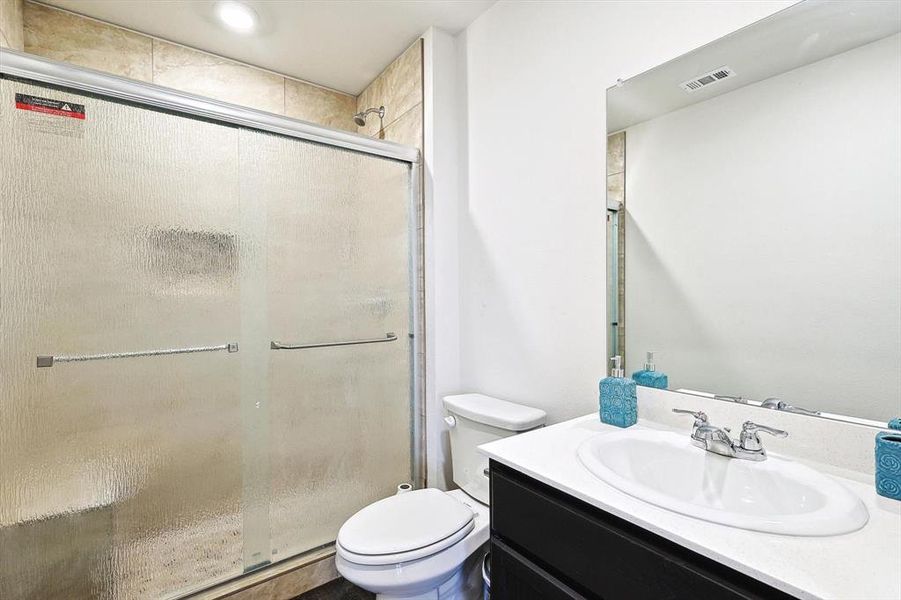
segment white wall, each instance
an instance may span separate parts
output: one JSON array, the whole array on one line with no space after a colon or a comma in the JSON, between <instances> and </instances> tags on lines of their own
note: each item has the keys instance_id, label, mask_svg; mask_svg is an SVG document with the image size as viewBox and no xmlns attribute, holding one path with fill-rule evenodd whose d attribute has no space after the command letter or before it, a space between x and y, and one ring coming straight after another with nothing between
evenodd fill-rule
<instances>
[{"instance_id":1,"label":"white wall","mask_svg":"<svg viewBox=\"0 0 901 600\"><path fill-rule=\"evenodd\" d=\"M460 391L478 391L546 409L552 422L597 410L597 382L605 373L605 88L792 4L788 1L716 2L659 2L498 2L461 34L465 45L465 132L467 185L460 197L459 230L460 313L459 334Z\"/></svg>"},{"instance_id":2,"label":"white wall","mask_svg":"<svg viewBox=\"0 0 901 600\"><path fill-rule=\"evenodd\" d=\"M427 361L426 418L429 485L452 487L441 397L449 393L478 391L544 408L554 422L592 411L597 407L597 381L605 372L605 253L603 212L605 204L605 91L607 87L792 4L791 0L764 2L498 2L455 39L434 28L425 34L426 282Z\"/></svg>"},{"instance_id":3,"label":"white wall","mask_svg":"<svg viewBox=\"0 0 901 600\"><path fill-rule=\"evenodd\" d=\"M885 421L899 413L901 393L901 189L901 33L662 116L627 129L626 344L630 369L640 368L645 350L658 350L658 368L669 374L670 386L762 399L774 395L800 406Z\"/></svg>"},{"instance_id":4,"label":"white wall","mask_svg":"<svg viewBox=\"0 0 901 600\"><path fill-rule=\"evenodd\" d=\"M430 486L445 488L450 480L449 445L441 397L458 391L460 379L460 364L459 219L461 191L465 174L461 140L464 107L460 99L462 80L459 71L459 39L439 29L431 28L424 35L424 132L425 234L427 242L425 249L426 365L426 423L427 480Z\"/></svg>"}]
</instances>

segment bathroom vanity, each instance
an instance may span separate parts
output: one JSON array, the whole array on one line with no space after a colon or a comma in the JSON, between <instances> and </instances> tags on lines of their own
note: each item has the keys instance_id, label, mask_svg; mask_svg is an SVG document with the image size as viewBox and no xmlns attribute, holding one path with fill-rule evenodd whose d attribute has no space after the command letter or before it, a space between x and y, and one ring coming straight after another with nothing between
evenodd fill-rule
<instances>
[{"instance_id":1,"label":"bathroom vanity","mask_svg":"<svg viewBox=\"0 0 901 600\"><path fill-rule=\"evenodd\" d=\"M680 514L633 497L600 480L578 459L579 448L601 436L619 436L625 431L652 432L689 436L690 428L677 429L643 419L627 431L600 423L597 415L589 415L524 435L480 447L490 458L492 596L494 600L539 598L670 599L792 598L889 599L901 597L901 580L897 571L901 558L901 504L878 497L864 478L846 478L834 471L823 475L858 498L868 514L865 525L849 533L822 536L782 535L742 529ZM714 457L727 468L742 467L722 457ZM771 459L793 464L793 459L773 454Z\"/></svg>"},{"instance_id":2,"label":"bathroom vanity","mask_svg":"<svg viewBox=\"0 0 901 600\"><path fill-rule=\"evenodd\" d=\"M496 599L555 598L716 598L721 599L764 598L783 599L791 596L594 506L559 491L494 460L491 464L492 512L491 518L492 572Z\"/></svg>"}]
</instances>

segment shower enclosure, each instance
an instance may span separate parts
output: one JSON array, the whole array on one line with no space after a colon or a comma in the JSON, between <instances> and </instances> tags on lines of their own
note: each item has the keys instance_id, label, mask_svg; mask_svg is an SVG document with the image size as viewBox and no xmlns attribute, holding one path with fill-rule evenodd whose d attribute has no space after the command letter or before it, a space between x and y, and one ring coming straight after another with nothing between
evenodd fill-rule
<instances>
[{"instance_id":1,"label":"shower enclosure","mask_svg":"<svg viewBox=\"0 0 901 600\"><path fill-rule=\"evenodd\" d=\"M0 445L0 598L131 598L178 597L333 542L343 519L407 481L419 482L419 163L417 151L3 50L0 54Z\"/></svg>"}]
</instances>

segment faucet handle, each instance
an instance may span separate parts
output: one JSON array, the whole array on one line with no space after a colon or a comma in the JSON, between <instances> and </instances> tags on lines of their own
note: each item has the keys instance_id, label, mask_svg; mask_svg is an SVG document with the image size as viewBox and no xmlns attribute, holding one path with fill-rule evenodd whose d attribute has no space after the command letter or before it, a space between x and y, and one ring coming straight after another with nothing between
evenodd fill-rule
<instances>
[{"instance_id":1,"label":"faucet handle","mask_svg":"<svg viewBox=\"0 0 901 600\"><path fill-rule=\"evenodd\" d=\"M820 416L822 413L818 411L795 406L777 397L770 397L761 402L761 407L766 408L795 413L816 416Z\"/></svg>"},{"instance_id":2,"label":"faucet handle","mask_svg":"<svg viewBox=\"0 0 901 600\"><path fill-rule=\"evenodd\" d=\"M683 414L687 414L693 416L695 419L694 427L698 427L702 425L707 424L708 420L706 413L699 411L694 411L683 409L673 408L671 412Z\"/></svg>"},{"instance_id":3,"label":"faucet handle","mask_svg":"<svg viewBox=\"0 0 901 600\"><path fill-rule=\"evenodd\" d=\"M790 434L786 431L758 424L751 421L747 421L743 423L739 441L741 449L749 451L762 452L763 450L761 442L758 433L761 432L767 433L776 437L785 438Z\"/></svg>"},{"instance_id":4,"label":"faucet handle","mask_svg":"<svg viewBox=\"0 0 901 600\"><path fill-rule=\"evenodd\" d=\"M760 431L782 438L786 437L789 435L787 431L782 430L763 425L757 424L751 421L747 421L743 423L742 432L753 432Z\"/></svg>"}]
</instances>

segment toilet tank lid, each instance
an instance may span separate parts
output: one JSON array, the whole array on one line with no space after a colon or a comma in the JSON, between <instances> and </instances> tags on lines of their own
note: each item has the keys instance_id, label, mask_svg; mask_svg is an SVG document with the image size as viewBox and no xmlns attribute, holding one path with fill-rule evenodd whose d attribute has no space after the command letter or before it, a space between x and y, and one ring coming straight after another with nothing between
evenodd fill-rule
<instances>
[{"instance_id":1,"label":"toilet tank lid","mask_svg":"<svg viewBox=\"0 0 901 600\"><path fill-rule=\"evenodd\" d=\"M444 396L444 407L451 413L483 424L511 431L523 431L535 428L545 424L546 416L545 411L477 393Z\"/></svg>"}]
</instances>

